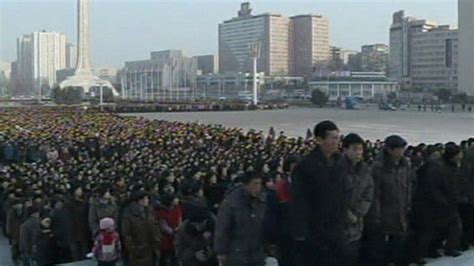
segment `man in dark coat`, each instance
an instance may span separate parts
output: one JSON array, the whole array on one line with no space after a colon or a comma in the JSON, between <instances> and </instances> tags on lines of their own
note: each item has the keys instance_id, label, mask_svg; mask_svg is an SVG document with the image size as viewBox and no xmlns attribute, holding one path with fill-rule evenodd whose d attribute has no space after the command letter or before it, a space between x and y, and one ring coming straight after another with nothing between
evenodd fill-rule
<instances>
[{"instance_id":1,"label":"man in dark coat","mask_svg":"<svg viewBox=\"0 0 474 266\"><path fill-rule=\"evenodd\" d=\"M456 179L459 172L459 165L463 155L460 147L454 143L447 143L445 147L445 152L442 159L428 162L422 175L419 176L418 183L417 192L415 196L415 219L417 231L417 250L416 254L419 261L426 257L428 249L432 241L443 231L447 228L446 250L445 254L449 256L459 256L458 248L461 235L461 230L459 214L457 206L457 196Z\"/></svg>"},{"instance_id":2,"label":"man in dark coat","mask_svg":"<svg viewBox=\"0 0 474 266\"><path fill-rule=\"evenodd\" d=\"M276 182L275 188L279 204L278 208L280 212L279 221L280 238L278 242L279 254L280 258L279 265L284 266L289 266L293 265L293 259L294 253L291 232L291 214L290 201L291 199L290 186L294 170L301 160L299 155L292 154L285 159L282 166L284 174L281 179Z\"/></svg>"},{"instance_id":3,"label":"man in dark coat","mask_svg":"<svg viewBox=\"0 0 474 266\"><path fill-rule=\"evenodd\" d=\"M338 152L340 139L338 127L332 121L324 121L316 125L314 132L318 145L310 154L306 156L296 168L293 175L291 192L292 234L300 253L297 257L295 265L345 265L349 259L348 252L348 247L345 235L348 217L348 199L347 164L343 156Z\"/></svg>"},{"instance_id":4,"label":"man in dark coat","mask_svg":"<svg viewBox=\"0 0 474 266\"><path fill-rule=\"evenodd\" d=\"M70 248L69 243L70 235L71 233L69 229L72 227L71 222L68 211L64 207L64 198L60 195L54 195L52 201L52 205L53 209L51 212L51 228L56 240L56 263L66 263L72 261Z\"/></svg>"},{"instance_id":5,"label":"man in dark coat","mask_svg":"<svg viewBox=\"0 0 474 266\"><path fill-rule=\"evenodd\" d=\"M346 136L345 136L342 142L343 144L344 155L349 166L348 183L350 189L349 208L348 212L349 224L347 227L347 241L349 248L349 257L348 262L353 265L357 265L359 258L359 254L360 240L362 235L365 217L373 201L374 190L372 176L371 178L369 168L363 160L364 148L364 140L358 135L352 133Z\"/></svg>"},{"instance_id":6,"label":"man in dark coat","mask_svg":"<svg viewBox=\"0 0 474 266\"><path fill-rule=\"evenodd\" d=\"M36 254L35 259L37 266L47 266L54 265L55 259L55 239L52 231L51 230L51 220L48 216L42 219L40 226L40 231L38 237L38 245Z\"/></svg>"},{"instance_id":7,"label":"man in dark coat","mask_svg":"<svg viewBox=\"0 0 474 266\"><path fill-rule=\"evenodd\" d=\"M264 248L263 225L265 210L265 203L262 193L262 180L261 175L258 171L248 170L241 178L243 185L236 188L227 195L220 207L216 223L214 249L218 257L220 264L224 266L260 266L264 265L265 255Z\"/></svg>"},{"instance_id":8,"label":"man in dark coat","mask_svg":"<svg viewBox=\"0 0 474 266\"><path fill-rule=\"evenodd\" d=\"M160 255L160 241L161 235L158 221L153 214L153 213L149 204L150 200L148 194L142 191L137 191L132 197L134 201L126 213L124 213L122 225L122 237L127 247L129 258L129 265L138 266L152 266L158 263Z\"/></svg>"},{"instance_id":9,"label":"man in dark coat","mask_svg":"<svg viewBox=\"0 0 474 266\"><path fill-rule=\"evenodd\" d=\"M65 205L64 207L68 214L68 220L67 224L68 226L67 230L69 247L73 261L78 261L84 259L88 251L88 244L90 237L90 231L88 225L88 204L84 198L82 188L74 183L70 189L72 195L65 200Z\"/></svg>"},{"instance_id":10,"label":"man in dark coat","mask_svg":"<svg viewBox=\"0 0 474 266\"><path fill-rule=\"evenodd\" d=\"M38 238L40 230L40 221L39 219L40 215L39 210L35 207L30 207L27 211L28 215L28 219L21 225L20 230L20 251L22 255L23 259L23 266L34 266L34 258L36 257L36 253L38 246Z\"/></svg>"},{"instance_id":11,"label":"man in dark coat","mask_svg":"<svg viewBox=\"0 0 474 266\"><path fill-rule=\"evenodd\" d=\"M6 178L1 181L0 194L0 224L2 228L2 232L6 237L6 231L7 215L6 208L7 202L12 200L8 198L10 197L9 186L10 185L7 179ZM1 154L1 149L0 152Z\"/></svg>"},{"instance_id":12,"label":"man in dark coat","mask_svg":"<svg viewBox=\"0 0 474 266\"><path fill-rule=\"evenodd\" d=\"M90 230L94 236L99 232L99 224L101 219L106 218L111 218L117 221L118 213L118 208L114 198L112 197L111 192L111 186L107 184L101 184L97 190L97 197L90 199L89 213L88 217Z\"/></svg>"},{"instance_id":13,"label":"man in dark coat","mask_svg":"<svg viewBox=\"0 0 474 266\"><path fill-rule=\"evenodd\" d=\"M187 213L191 208L196 208L208 207L207 201L204 195L203 187L201 183L193 179L186 179L183 183L181 190L184 195L182 201L183 220L187 218Z\"/></svg>"},{"instance_id":14,"label":"man in dark coat","mask_svg":"<svg viewBox=\"0 0 474 266\"><path fill-rule=\"evenodd\" d=\"M466 150L459 180L458 185L460 196L460 200L459 209L460 215L462 222L463 228L463 232L462 243L463 249L468 249L470 245L474 246L474 179L474 145Z\"/></svg>"},{"instance_id":15,"label":"man in dark coat","mask_svg":"<svg viewBox=\"0 0 474 266\"><path fill-rule=\"evenodd\" d=\"M12 209L8 212L6 229L10 244L11 248L11 258L15 265L18 265L19 261L21 257L20 248L19 243L20 245L20 228L21 224L25 221L25 214L22 201L18 199L14 199L11 203Z\"/></svg>"},{"instance_id":16,"label":"man in dark coat","mask_svg":"<svg viewBox=\"0 0 474 266\"><path fill-rule=\"evenodd\" d=\"M407 143L404 139L397 135L393 135L386 138L384 142L385 146L372 165L371 173L374 183L374 198L372 206L366 219L367 243L368 249L370 253L366 255L374 265L385 265L391 263L402 264L406 262L406 242L409 223L409 213L411 209L411 205L412 185L414 177L409 160L404 157L405 148Z\"/></svg>"},{"instance_id":17,"label":"man in dark coat","mask_svg":"<svg viewBox=\"0 0 474 266\"><path fill-rule=\"evenodd\" d=\"M214 253L212 249L213 237L211 217L209 210L206 208L198 207L191 209L188 213L188 219L183 224L177 233L175 238L176 254L178 259L182 266L212 266L218 264Z\"/></svg>"}]
</instances>

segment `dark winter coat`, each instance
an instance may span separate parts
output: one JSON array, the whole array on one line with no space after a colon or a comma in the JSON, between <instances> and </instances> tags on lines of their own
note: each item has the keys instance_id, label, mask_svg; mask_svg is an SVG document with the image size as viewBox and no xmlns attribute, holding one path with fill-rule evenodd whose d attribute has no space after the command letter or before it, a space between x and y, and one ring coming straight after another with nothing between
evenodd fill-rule
<instances>
[{"instance_id":1,"label":"dark winter coat","mask_svg":"<svg viewBox=\"0 0 474 266\"><path fill-rule=\"evenodd\" d=\"M471 164L465 163L460 170L459 179L458 177L457 185L459 193L459 202L467 204L474 205L474 163Z\"/></svg>"},{"instance_id":2,"label":"dark winter coat","mask_svg":"<svg viewBox=\"0 0 474 266\"><path fill-rule=\"evenodd\" d=\"M208 202L209 207L213 213L217 213L219 204L221 203L224 197L225 192L227 189L225 185L223 184L211 184L205 188L205 192L206 198Z\"/></svg>"},{"instance_id":3,"label":"dark winter coat","mask_svg":"<svg viewBox=\"0 0 474 266\"><path fill-rule=\"evenodd\" d=\"M227 256L227 266L235 266L251 264L254 265L263 264L265 257L264 248L263 225L265 210L265 202L263 197L253 198L242 185L226 196L219 209L216 225L214 247L216 254Z\"/></svg>"},{"instance_id":4,"label":"dark winter coat","mask_svg":"<svg viewBox=\"0 0 474 266\"><path fill-rule=\"evenodd\" d=\"M95 236L100 229L99 226L100 220L104 218L111 218L117 221L118 213L118 209L114 199L109 199L106 203L102 202L99 198L91 198L90 202L88 219L89 225L91 231Z\"/></svg>"},{"instance_id":5,"label":"dark winter coat","mask_svg":"<svg viewBox=\"0 0 474 266\"><path fill-rule=\"evenodd\" d=\"M68 239L70 242L85 241L89 240L91 235L88 223L88 204L84 200L80 200L72 197L66 200L64 208L67 210L69 222L68 223L69 228L67 228L68 234Z\"/></svg>"},{"instance_id":6,"label":"dark winter coat","mask_svg":"<svg viewBox=\"0 0 474 266\"><path fill-rule=\"evenodd\" d=\"M206 208L210 210L206 199L191 195L192 196L187 196L183 198L182 203L182 208L183 220L187 219L187 214L189 213L191 209L196 208Z\"/></svg>"},{"instance_id":7,"label":"dark winter coat","mask_svg":"<svg viewBox=\"0 0 474 266\"><path fill-rule=\"evenodd\" d=\"M37 253L35 257L37 265L40 266L46 266L53 265L55 258L55 239L53 233L50 229L46 228L42 228L38 236L38 244Z\"/></svg>"},{"instance_id":8,"label":"dark winter coat","mask_svg":"<svg viewBox=\"0 0 474 266\"><path fill-rule=\"evenodd\" d=\"M176 253L178 259L182 264L182 266L200 266L209 265L209 262L201 262L197 260L195 256L196 252L204 250L206 254L211 255L212 250L209 241L204 238L203 233L198 231L187 221L185 221L175 237L175 241Z\"/></svg>"},{"instance_id":9,"label":"dark winter coat","mask_svg":"<svg viewBox=\"0 0 474 266\"><path fill-rule=\"evenodd\" d=\"M160 249L160 241L161 235L158 221L149 208L144 208L137 203L133 203L123 215L122 230L122 238L127 248L131 265L136 266L146 266L153 265L154 257L159 259Z\"/></svg>"},{"instance_id":10,"label":"dark winter coat","mask_svg":"<svg viewBox=\"0 0 474 266\"><path fill-rule=\"evenodd\" d=\"M31 217L23 223L20 228L20 250L23 255L27 256L32 258L35 254L37 250L38 241L38 237L40 230L40 222L38 218Z\"/></svg>"},{"instance_id":11,"label":"dark winter coat","mask_svg":"<svg viewBox=\"0 0 474 266\"><path fill-rule=\"evenodd\" d=\"M73 232L71 231L72 225L72 221L70 218L68 211L64 208L58 209L56 208L51 211L51 228L55 236L58 246L62 248L69 248L69 244L71 241Z\"/></svg>"},{"instance_id":12,"label":"dark winter coat","mask_svg":"<svg viewBox=\"0 0 474 266\"><path fill-rule=\"evenodd\" d=\"M416 201L415 209L416 213L416 219L431 223L436 220L456 217L458 215L457 206L457 196L456 179L459 173L459 170L456 164L442 159L428 162L424 167L425 169L418 177L418 185L415 197Z\"/></svg>"},{"instance_id":13,"label":"dark winter coat","mask_svg":"<svg viewBox=\"0 0 474 266\"><path fill-rule=\"evenodd\" d=\"M11 209L7 217L7 224L6 231L11 243L16 243L18 244L20 240L20 228L22 223L26 220L24 211L21 212L23 213L18 214L15 209Z\"/></svg>"},{"instance_id":14,"label":"dark winter coat","mask_svg":"<svg viewBox=\"0 0 474 266\"><path fill-rule=\"evenodd\" d=\"M277 195L275 190L271 189L267 189L265 192L265 197L266 209L264 221L264 235L265 241L269 243L276 244L280 239L282 235L282 231L281 224L282 220L280 206Z\"/></svg>"},{"instance_id":15,"label":"dark winter coat","mask_svg":"<svg viewBox=\"0 0 474 266\"><path fill-rule=\"evenodd\" d=\"M413 185L414 176L408 159L404 158L396 165L383 150L372 164L371 173L374 183L374 199L371 209L367 218L370 225L381 229L386 234L402 234L407 231L409 222L408 218L411 207L412 183Z\"/></svg>"},{"instance_id":16,"label":"dark winter coat","mask_svg":"<svg viewBox=\"0 0 474 266\"><path fill-rule=\"evenodd\" d=\"M4 188L0 187L0 223L3 223L1 224L6 225L7 215L6 209L5 209L4 205L6 205L6 201L8 201L8 192L2 189ZM4 223L6 224L3 224Z\"/></svg>"},{"instance_id":17,"label":"dark winter coat","mask_svg":"<svg viewBox=\"0 0 474 266\"><path fill-rule=\"evenodd\" d=\"M349 209L349 224L347 228L347 236L348 242L358 241L361 238L364 224L364 219L372 204L374 193L374 187L372 178L370 175L370 168L363 162L359 162L359 163L349 168L348 180L348 184L350 188ZM348 164L352 164L348 159Z\"/></svg>"},{"instance_id":18,"label":"dark winter coat","mask_svg":"<svg viewBox=\"0 0 474 266\"><path fill-rule=\"evenodd\" d=\"M341 154L334 154L331 159L331 162L327 159L319 147L316 147L310 154L305 157L299 165L295 168L292 180L291 191L292 234L295 240L304 240L310 246L319 246L324 245L339 246L343 245L347 242L345 238L345 227L347 226L348 214L349 192L347 178L347 173L348 169L346 161Z\"/></svg>"}]
</instances>

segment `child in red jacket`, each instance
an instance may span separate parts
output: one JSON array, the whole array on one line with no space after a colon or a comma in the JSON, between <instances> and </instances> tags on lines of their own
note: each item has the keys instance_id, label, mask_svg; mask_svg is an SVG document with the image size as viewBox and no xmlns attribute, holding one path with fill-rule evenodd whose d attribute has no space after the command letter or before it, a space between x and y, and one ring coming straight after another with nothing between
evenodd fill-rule
<instances>
[{"instance_id":1,"label":"child in red jacket","mask_svg":"<svg viewBox=\"0 0 474 266\"><path fill-rule=\"evenodd\" d=\"M97 234L95 240L93 251L94 257L97 261L99 266L115 266L117 261L120 260L121 254L121 245L120 238L118 234L115 230L115 221L111 218L104 218L100 220L100 230Z\"/></svg>"}]
</instances>

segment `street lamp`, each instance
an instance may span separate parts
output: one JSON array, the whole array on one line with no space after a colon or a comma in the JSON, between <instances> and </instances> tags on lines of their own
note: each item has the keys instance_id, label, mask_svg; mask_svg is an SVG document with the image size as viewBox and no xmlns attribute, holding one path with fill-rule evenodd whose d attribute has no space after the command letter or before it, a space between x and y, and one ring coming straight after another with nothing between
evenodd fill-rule
<instances>
[{"instance_id":1,"label":"street lamp","mask_svg":"<svg viewBox=\"0 0 474 266\"><path fill-rule=\"evenodd\" d=\"M172 79L171 84L172 90L176 84L176 90L175 100L178 100L179 98L179 94L178 89L179 85L178 82L179 74L178 72L178 76L176 72L178 63L177 61L177 58L172 58ZM172 98L172 92L171 90L170 99ZM176 83L175 82L176 80Z\"/></svg>"},{"instance_id":2,"label":"street lamp","mask_svg":"<svg viewBox=\"0 0 474 266\"><path fill-rule=\"evenodd\" d=\"M142 72L140 76L140 100L143 101L144 99L144 93L143 78L145 77L145 73Z\"/></svg>"},{"instance_id":3,"label":"street lamp","mask_svg":"<svg viewBox=\"0 0 474 266\"><path fill-rule=\"evenodd\" d=\"M253 104L256 105L258 104L257 79L256 80L257 70L257 59L260 58L261 50L261 43L259 42L254 42L249 44L250 54L250 56L253 60Z\"/></svg>"}]
</instances>

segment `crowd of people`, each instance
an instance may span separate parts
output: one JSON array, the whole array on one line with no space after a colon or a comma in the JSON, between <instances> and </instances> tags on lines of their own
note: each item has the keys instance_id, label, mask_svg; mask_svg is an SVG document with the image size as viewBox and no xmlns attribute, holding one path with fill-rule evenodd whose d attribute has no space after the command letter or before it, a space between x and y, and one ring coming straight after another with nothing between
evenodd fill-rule
<instances>
[{"instance_id":1,"label":"crowd of people","mask_svg":"<svg viewBox=\"0 0 474 266\"><path fill-rule=\"evenodd\" d=\"M340 265L406 265L412 262L423 264L426 257L456 256L474 244L474 138L458 143L409 145L401 136L393 135L382 141L371 142L354 133L342 136L336 124L330 121L320 122L303 137L292 138L271 128L268 133L213 125L163 121L121 116L111 113L71 108L42 108L0 109L0 222L11 247L11 258L15 265L51 265L83 260L90 256L100 265L115 265L119 261L131 266L181 266Z\"/></svg>"},{"instance_id":2,"label":"crowd of people","mask_svg":"<svg viewBox=\"0 0 474 266\"><path fill-rule=\"evenodd\" d=\"M102 110L109 112L124 113L133 113L156 112L186 112L229 111L265 110L282 109L288 108L288 104L284 102L268 102L259 104L258 106L252 105L242 101L218 101L212 102L178 103L155 103L151 102L147 103L140 102L136 103L126 101L128 102L120 102L115 105L111 105L101 106Z\"/></svg>"}]
</instances>

